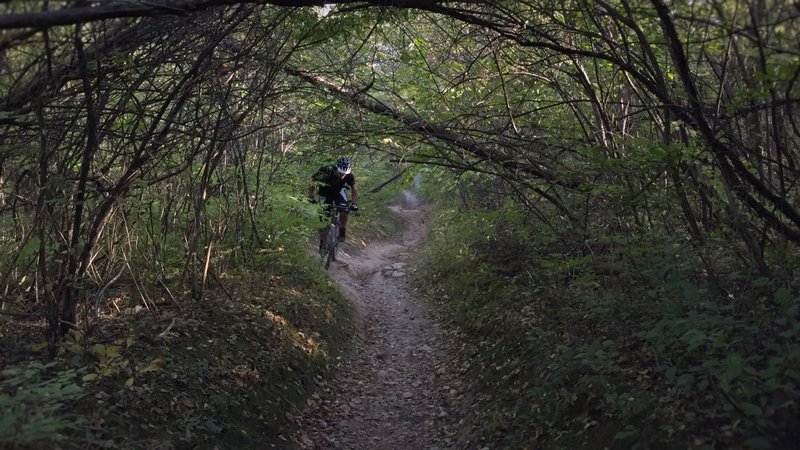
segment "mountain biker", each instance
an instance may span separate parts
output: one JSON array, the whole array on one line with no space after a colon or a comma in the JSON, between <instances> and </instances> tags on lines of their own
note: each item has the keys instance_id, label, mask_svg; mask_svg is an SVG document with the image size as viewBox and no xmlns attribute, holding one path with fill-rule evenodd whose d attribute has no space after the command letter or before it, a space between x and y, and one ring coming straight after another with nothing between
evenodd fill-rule
<instances>
[{"instance_id":1,"label":"mountain biker","mask_svg":"<svg viewBox=\"0 0 800 450\"><path fill-rule=\"evenodd\" d=\"M323 166L312 176L312 180L316 183L309 186L309 197L313 200L316 191L323 199L323 203L327 205L345 205L350 204L349 211L358 211L357 201L358 195L354 176L351 172L351 162L349 157L345 156L340 156L333 166ZM348 218L348 212L345 210L340 213L340 230L338 238L340 242L344 242L346 235L346 229ZM347 190L349 189L352 193L352 197L348 200Z\"/></svg>"}]
</instances>

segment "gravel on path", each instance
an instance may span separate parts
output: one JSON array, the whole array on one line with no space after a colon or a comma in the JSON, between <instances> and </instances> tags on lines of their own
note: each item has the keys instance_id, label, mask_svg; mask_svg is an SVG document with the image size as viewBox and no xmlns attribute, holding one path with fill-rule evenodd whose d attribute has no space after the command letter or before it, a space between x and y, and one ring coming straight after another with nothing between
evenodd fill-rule
<instances>
[{"instance_id":1,"label":"gravel on path","mask_svg":"<svg viewBox=\"0 0 800 450\"><path fill-rule=\"evenodd\" d=\"M356 305L357 324L352 351L340 358L335 379L321 385L305 410L291 415L300 430L292 439L294 446L303 449L472 449L469 409L462 372L455 365L448 337L426 304L416 295L407 275L414 266L413 253L423 242L427 233L425 211L416 196L408 191L402 204L390 208L404 220L403 232L396 238L386 242L371 242L361 249L345 245L330 273Z\"/></svg>"}]
</instances>

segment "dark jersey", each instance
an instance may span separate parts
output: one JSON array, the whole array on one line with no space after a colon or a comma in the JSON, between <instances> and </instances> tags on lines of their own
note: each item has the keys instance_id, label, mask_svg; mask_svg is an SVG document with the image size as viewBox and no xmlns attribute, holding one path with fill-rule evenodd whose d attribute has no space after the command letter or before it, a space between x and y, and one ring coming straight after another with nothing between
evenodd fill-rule
<instances>
[{"instance_id":1,"label":"dark jersey","mask_svg":"<svg viewBox=\"0 0 800 450\"><path fill-rule=\"evenodd\" d=\"M312 176L312 180L316 181L319 185L318 192L320 196L325 197L327 203L339 203L347 201L347 197L340 197L340 193L345 186L352 187L355 183L354 175L351 173L346 175L342 178L338 177L338 172L335 166L323 166Z\"/></svg>"},{"instance_id":2,"label":"dark jersey","mask_svg":"<svg viewBox=\"0 0 800 450\"><path fill-rule=\"evenodd\" d=\"M341 178L337 174L337 169L333 166L323 166L312 176L312 180L317 181L319 184L332 187L336 191L340 191L346 184L350 187L354 186L355 182L354 175L351 173Z\"/></svg>"}]
</instances>

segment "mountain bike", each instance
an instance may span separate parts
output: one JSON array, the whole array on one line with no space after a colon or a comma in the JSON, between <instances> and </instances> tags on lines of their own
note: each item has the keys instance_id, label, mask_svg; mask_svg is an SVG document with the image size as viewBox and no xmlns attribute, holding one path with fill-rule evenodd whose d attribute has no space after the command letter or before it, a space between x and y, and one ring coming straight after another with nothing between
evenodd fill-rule
<instances>
[{"instance_id":1,"label":"mountain bike","mask_svg":"<svg viewBox=\"0 0 800 450\"><path fill-rule=\"evenodd\" d=\"M350 206L345 203L340 205L329 205L327 208L329 211L331 221L322 234L320 241L319 253L322 263L327 270L330 266L331 260L335 262L339 243L339 235L340 229L339 216L341 212L350 212Z\"/></svg>"}]
</instances>

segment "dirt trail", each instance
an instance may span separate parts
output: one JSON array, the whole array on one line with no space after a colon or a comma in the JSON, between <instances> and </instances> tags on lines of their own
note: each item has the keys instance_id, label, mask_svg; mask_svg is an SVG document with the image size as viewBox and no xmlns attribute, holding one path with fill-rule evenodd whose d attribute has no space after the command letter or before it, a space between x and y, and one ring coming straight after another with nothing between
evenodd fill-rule
<instances>
[{"instance_id":1,"label":"dirt trail","mask_svg":"<svg viewBox=\"0 0 800 450\"><path fill-rule=\"evenodd\" d=\"M314 396L312 405L295 418L301 429L293 440L300 448L331 449L470 449L464 382L452 366L447 337L429 310L415 294L406 276L406 269L414 266L410 257L426 236L425 213L417 197L408 191L403 203L392 207L393 212L404 218L403 232L393 241L370 243L361 251L345 245L337 262L331 268L333 276L356 305L358 323L353 350L342 358L336 378Z\"/></svg>"}]
</instances>

